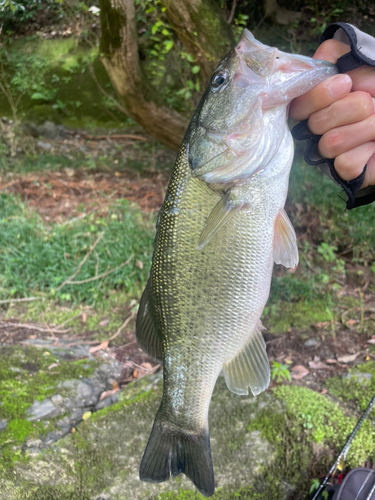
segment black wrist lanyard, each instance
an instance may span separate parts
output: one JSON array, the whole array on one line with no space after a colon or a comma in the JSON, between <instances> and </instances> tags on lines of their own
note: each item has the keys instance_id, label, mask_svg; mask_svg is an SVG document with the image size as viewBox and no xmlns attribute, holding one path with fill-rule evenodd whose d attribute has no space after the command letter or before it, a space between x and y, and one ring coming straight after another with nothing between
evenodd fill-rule
<instances>
[{"instance_id":1,"label":"black wrist lanyard","mask_svg":"<svg viewBox=\"0 0 375 500\"><path fill-rule=\"evenodd\" d=\"M350 181L343 181L338 175L334 167L334 158L322 158L318 151L318 143L321 137L310 132L307 126L307 120L303 120L292 129L293 138L297 140L308 140L304 155L304 160L310 165L327 165L332 178L344 191L347 196L346 208L349 210L375 201L375 187L363 191L359 196L355 196L363 183L367 166L366 164L363 170L359 176ZM343 73L357 68L363 65L367 65L375 67L375 60L370 59L360 51L361 47L358 47L358 42L356 33L351 25L344 23L335 23L327 27L321 38L321 43L326 40L332 39L336 31L341 28L347 36L351 48L350 52L344 55L338 59L336 64L340 73Z\"/></svg>"}]
</instances>

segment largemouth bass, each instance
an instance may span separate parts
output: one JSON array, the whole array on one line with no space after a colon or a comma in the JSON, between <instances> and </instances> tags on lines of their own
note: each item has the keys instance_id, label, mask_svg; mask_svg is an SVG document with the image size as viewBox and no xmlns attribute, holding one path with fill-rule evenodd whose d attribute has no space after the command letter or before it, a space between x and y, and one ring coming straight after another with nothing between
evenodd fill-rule
<instances>
[{"instance_id":1,"label":"largemouth bass","mask_svg":"<svg viewBox=\"0 0 375 500\"><path fill-rule=\"evenodd\" d=\"M208 413L211 396L218 376L223 369L228 388L236 394L247 395L249 389L254 396L265 390L269 386L270 372L260 318L269 294L273 262L293 268L298 262L298 252L294 230L284 210L290 169L293 157L293 142L287 123L287 106L292 99L306 92L338 70L330 63L296 55L287 54L262 44L245 29L239 43L219 64L194 114L181 146L158 220L150 278L142 297L137 318L136 333L139 346L152 357L163 360L163 398L140 467L140 480L160 483L183 472L205 496L214 494L214 479L208 428Z\"/></svg>"}]
</instances>

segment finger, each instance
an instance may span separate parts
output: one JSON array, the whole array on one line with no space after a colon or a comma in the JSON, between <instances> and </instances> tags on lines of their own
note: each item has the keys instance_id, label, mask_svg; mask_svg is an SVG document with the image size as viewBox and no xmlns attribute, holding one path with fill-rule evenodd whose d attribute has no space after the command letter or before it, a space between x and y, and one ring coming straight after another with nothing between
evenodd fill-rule
<instances>
[{"instance_id":1,"label":"finger","mask_svg":"<svg viewBox=\"0 0 375 500\"><path fill-rule=\"evenodd\" d=\"M350 52L350 46L342 42L332 39L323 42L318 48L313 57L313 58L328 61L335 64L338 58L347 53Z\"/></svg>"},{"instance_id":2,"label":"finger","mask_svg":"<svg viewBox=\"0 0 375 500\"><path fill-rule=\"evenodd\" d=\"M372 160L370 165L370 160L375 153L375 141L372 141L352 149L338 156L335 160L334 164L336 171L341 179L345 181L349 181L359 176L362 172L365 165L367 164L367 167L363 187L365 187L373 182L375 185L375 160Z\"/></svg>"},{"instance_id":3,"label":"finger","mask_svg":"<svg viewBox=\"0 0 375 500\"><path fill-rule=\"evenodd\" d=\"M365 65L347 73L351 76L353 83L353 90L368 92L372 97L375 97L375 68Z\"/></svg>"},{"instance_id":4,"label":"finger","mask_svg":"<svg viewBox=\"0 0 375 500\"><path fill-rule=\"evenodd\" d=\"M357 91L359 92L353 92L334 102L328 107L314 113L310 117L308 121L308 127L311 132L318 135L322 135L331 129L345 125L348 125L363 120L375 112L374 102L369 93Z\"/></svg>"},{"instance_id":5,"label":"finger","mask_svg":"<svg viewBox=\"0 0 375 500\"><path fill-rule=\"evenodd\" d=\"M328 106L337 100L343 97L349 93L352 85L351 78L346 74L342 74L332 76L305 94L293 100L290 107L289 116L294 119L300 121L308 118L313 113Z\"/></svg>"},{"instance_id":6,"label":"finger","mask_svg":"<svg viewBox=\"0 0 375 500\"><path fill-rule=\"evenodd\" d=\"M368 185L373 186L375 186L375 154L368 160L367 165L367 167L365 177L365 181L362 187L367 187Z\"/></svg>"},{"instance_id":7,"label":"finger","mask_svg":"<svg viewBox=\"0 0 375 500\"><path fill-rule=\"evenodd\" d=\"M299 121L308 118L310 114L329 105L334 101L345 95L350 91L349 84L349 80L346 81L344 76L344 88L339 74L338 76L334 76L317 86L309 92L293 100L290 107L289 116L294 119ZM332 39L324 42L319 46L313 57L313 58L336 63L337 59L346 53L350 51L350 47L343 43Z\"/></svg>"},{"instance_id":8,"label":"finger","mask_svg":"<svg viewBox=\"0 0 375 500\"><path fill-rule=\"evenodd\" d=\"M362 144L375 140L375 114L373 114L366 119L356 123L340 127L330 130L323 135L318 144L318 150L322 157L329 158L335 158L339 155L348 151Z\"/></svg>"}]
</instances>

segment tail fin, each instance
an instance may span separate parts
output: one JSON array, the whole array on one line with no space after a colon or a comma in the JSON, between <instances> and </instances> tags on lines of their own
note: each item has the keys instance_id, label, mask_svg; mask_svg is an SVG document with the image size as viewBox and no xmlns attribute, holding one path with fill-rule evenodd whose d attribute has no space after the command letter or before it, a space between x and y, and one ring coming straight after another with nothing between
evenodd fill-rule
<instances>
[{"instance_id":1,"label":"tail fin","mask_svg":"<svg viewBox=\"0 0 375 500\"><path fill-rule=\"evenodd\" d=\"M182 472L191 480L202 494L206 496L211 496L214 492L214 478L210 447L209 433L207 429L200 434L192 434L177 428L172 424L162 418L159 411L156 417L152 431L140 465L140 480L148 482L162 482L177 476Z\"/></svg>"}]
</instances>

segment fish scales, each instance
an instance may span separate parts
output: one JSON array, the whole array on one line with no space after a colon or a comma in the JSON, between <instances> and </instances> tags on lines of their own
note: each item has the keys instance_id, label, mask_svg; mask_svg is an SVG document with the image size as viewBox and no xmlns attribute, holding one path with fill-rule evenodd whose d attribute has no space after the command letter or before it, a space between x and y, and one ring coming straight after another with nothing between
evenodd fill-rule
<instances>
[{"instance_id":1,"label":"fish scales","mask_svg":"<svg viewBox=\"0 0 375 500\"><path fill-rule=\"evenodd\" d=\"M335 72L334 66L299 56L291 56L257 42L246 29L239 44L219 65L193 117L177 158L165 199L158 217L153 258L149 281L141 300L136 329L139 345L151 355L163 361L163 396L141 464L140 477L144 481L161 482L184 472L204 495L209 496L215 491L208 430L208 410L215 382L222 369L229 389L238 394L248 394L248 388L255 395L267 388L270 374L260 318L268 297L274 260L291 268L298 262L298 253L294 231L283 209L287 193L290 168L293 156L293 144L286 120L288 102Z\"/></svg>"}]
</instances>

